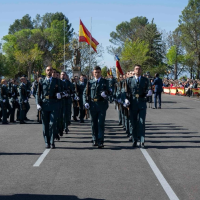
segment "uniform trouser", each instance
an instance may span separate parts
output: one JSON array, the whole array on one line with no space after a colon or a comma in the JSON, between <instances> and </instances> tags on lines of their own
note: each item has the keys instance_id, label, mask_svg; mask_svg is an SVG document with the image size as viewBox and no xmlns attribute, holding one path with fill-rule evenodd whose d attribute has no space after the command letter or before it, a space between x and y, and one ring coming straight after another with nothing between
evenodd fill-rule
<instances>
[{"instance_id":1,"label":"uniform trouser","mask_svg":"<svg viewBox=\"0 0 200 200\"><path fill-rule=\"evenodd\" d=\"M99 143L104 143L104 127L106 114L106 110L102 110L98 111L90 111L91 120L92 130L92 135L93 141L95 141Z\"/></svg>"},{"instance_id":2,"label":"uniform trouser","mask_svg":"<svg viewBox=\"0 0 200 200\"><path fill-rule=\"evenodd\" d=\"M63 127L63 108L64 110L63 105L63 99L61 100L59 100L58 107L58 112L56 120L57 118L56 122L57 120L57 135L59 131L60 134L61 133L62 133L64 128Z\"/></svg>"},{"instance_id":3,"label":"uniform trouser","mask_svg":"<svg viewBox=\"0 0 200 200\"><path fill-rule=\"evenodd\" d=\"M119 124L122 124L122 115L121 110L118 110L119 122Z\"/></svg>"},{"instance_id":4,"label":"uniform trouser","mask_svg":"<svg viewBox=\"0 0 200 200\"><path fill-rule=\"evenodd\" d=\"M57 129L56 125L57 125L56 121L54 120L58 118L58 107L53 110L51 111L46 111L42 110L42 119L43 129L43 133L44 139L46 144L54 144L54 141Z\"/></svg>"},{"instance_id":5,"label":"uniform trouser","mask_svg":"<svg viewBox=\"0 0 200 200\"><path fill-rule=\"evenodd\" d=\"M122 126L125 127L125 120L122 106L119 106L122 108L120 109L122 120Z\"/></svg>"},{"instance_id":6,"label":"uniform trouser","mask_svg":"<svg viewBox=\"0 0 200 200\"><path fill-rule=\"evenodd\" d=\"M1 100L2 117L3 117L2 122L5 123L7 122L8 115L7 110L8 109L10 113L10 105L8 101L7 100L4 104Z\"/></svg>"},{"instance_id":7,"label":"uniform trouser","mask_svg":"<svg viewBox=\"0 0 200 200\"><path fill-rule=\"evenodd\" d=\"M13 122L14 121L15 111L16 107L16 103L17 102L13 101L9 104L11 105L10 116L10 122Z\"/></svg>"},{"instance_id":8,"label":"uniform trouser","mask_svg":"<svg viewBox=\"0 0 200 200\"><path fill-rule=\"evenodd\" d=\"M71 116L72 112L71 114L72 106L72 100L71 99L67 99L66 106L66 118L65 129L67 129L69 124L71 123Z\"/></svg>"},{"instance_id":9,"label":"uniform trouser","mask_svg":"<svg viewBox=\"0 0 200 200\"><path fill-rule=\"evenodd\" d=\"M145 142L145 123L146 113L146 109L140 109L136 110L131 110L130 115L130 119L132 128L132 132L133 142L138 141L139 138L140 140L140 142L143 143ZM138 126L138 131L137 128L137 124Z\"/></svg>"},{"instance_id":10,"label":"uniform trouser","mask_svg":"<svg viewBox=\"0 0 200 200\"><path fill-rule=\"evenodd\" d=\"M127 132L131 131L129 129L129 117L128 116L124 116L125 122L126 133Z\"/></svg>"},{"instance_id":11,"label":"uniform trouser","mask_svg":"<svg viewBox=\"0 0 200 200\"><path fill-rule=\"evenodd\" d=\"M30 105L27 103L20 103L20 121L24 121L25 119L27 110L31 109L30 108Z\"/></svg>"},{"instance_id":12,"label":"uniform trouser","mask_svg":"<svg viewBox=\"0 0 200 200\"><path fill-rule=\"evenodd\" d=\"M20 106L19 102L16 102L16 106L17 112L16 117L19 122L20 119Z\"/></svg>"},{"instance_id":13,"label":"uniform trouser","mask_svg":"<svg viewBox=\"0 0 200 200\"><path fill-rule=\"evenodd\" d=\"M83 120L85 116L85 111L84 107L82 103L80 103L79 111L80 115L80 120Z\"/></svg>"},{"instance_id":14,"label":"uniform trouser","mask_svg":"<svg viewBox=\"0 0 200 200\"><path fill-rule=\"evenodd\" d=\"M154 97L154 105L156 109L157 107L157 96L158 98L159 107L161 107L161 92L155 92Z\"/></svg>"},{"instance_id":15,"label":"uniform trouser","mask_svg":"<svg viewBox=\"0 0 200 200\"><path fill-rule=\"evenodd\" d=\"M26 104L25 119L26 117L27 119L27 114L30 109L30 105L28 101Z\"/></svg>"}]
</instances>

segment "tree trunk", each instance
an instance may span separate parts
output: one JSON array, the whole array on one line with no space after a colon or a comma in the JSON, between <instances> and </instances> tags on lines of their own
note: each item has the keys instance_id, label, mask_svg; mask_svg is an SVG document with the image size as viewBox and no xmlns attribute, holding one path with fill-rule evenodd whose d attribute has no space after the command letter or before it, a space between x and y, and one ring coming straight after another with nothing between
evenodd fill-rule
<instances>
[{"instance_id":1,"label":"tree trunk","mask_svg":"<svg viewBox=\"0 0 200 200\"><path fill-rule=\"evenodd\" d=\"M174 74L174 78L176 81L177 77L177 62L175 63Z\"/></svg>"},{"instance_id":2,"label":"tree trunk","mask_svg":"<svg viewBox=\"0 0 200 200\"><path fill-rule=\"evenodd\" d=\"M32 66L33 65L29 64L28 71L28 80L31 81L31 78Z\"/></svg>"},{"instance_id":3,"label":"tree trunk","mask_svg":"<svg viewBox=\"0 0 200 200\"><path fill-rule=\"evenodd\" d=\"M191 66L190 71L190 79L192 79L192 77L193 71Z\"/></svg>"}]
</instances>

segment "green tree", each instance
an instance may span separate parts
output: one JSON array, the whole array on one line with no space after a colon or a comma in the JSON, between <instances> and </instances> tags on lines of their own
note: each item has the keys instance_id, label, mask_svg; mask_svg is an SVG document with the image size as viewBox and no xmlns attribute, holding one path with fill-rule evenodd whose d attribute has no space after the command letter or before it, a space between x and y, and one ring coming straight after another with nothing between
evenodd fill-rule
<instances>
[{"instance_id":1,"label":"green tree","mask_svg":"<svg viewBox=\"0 0 200 200\"><path fill-rule=\"evenodd\" d=\"M170 66L174 65L174 79L177 79L178 75L177 73L178 65L180 64L184 65L185 59L184 55L179 54L177 46L176 47L175 45L171 47L166 55L167 59L168 59L168 63Z\"/></svg>"},{"instance_id":2,"label":"green tree","mask_svg":"<svg viewBox=\"0 0 200 200\"><path fill-rule=\"evenodd\" d=\"M139 64L142 65L146 62L147 62L149 58L148 54L149 50L149 45L144 41L142 41L138 39L135 41L131 41L127 40L124 45L124 47L122 53L122 61L124 61L128 64L129 68L128 66L127 70L132 68L135 64ZM143 66L143 70L145 70L145 66Z\"/></svg>"},{"instance_id":3,"label":"green tree","mask_svg":"<svg viewBox=\"0 0 200 200\"><path fill-rule=\"evenodd\" d=\"M24 29L32 29L34 28L33 23L30 16L27 13L26 15L21 18L23 19L16 19L14 23L11 26L10 24L9 31L8 33L10 34L14 34L14 33Z\"/></svg>"},{"instance_id":4,"label":"green tree","mask_svg":"<svg viewBox=\"0 0 200 200\"><path fill-rule=\"evenodd\" d=\"M200 35L200 0L189 0L188 4L182 12L182 15L180 15L179 23L179 27L181 31L181 40L183 45L188 53L194 53L195 60L197 68L197 78L199 78L200 66L200 39L199 41Z\"/></svg>"},{"instance_id":5,"label":"green tree","mask_svg":"<svg viewBox=\"0 0 200 200\"><path fill-rule=\"evenodd\" d=\"M101 69L101 73L103 77L106 77L107 75L108 68L105 66Z\"/></svg>"}]
</instances>

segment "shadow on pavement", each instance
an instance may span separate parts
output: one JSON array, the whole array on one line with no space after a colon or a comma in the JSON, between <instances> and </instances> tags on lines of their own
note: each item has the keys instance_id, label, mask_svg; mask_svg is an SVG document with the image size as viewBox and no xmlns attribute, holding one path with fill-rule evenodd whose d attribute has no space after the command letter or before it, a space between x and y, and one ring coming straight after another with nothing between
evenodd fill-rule
<instances>
[{"instance_id":1,"label":"shadow on pavement","mask_svg":"<svg viewBox=\"0 0 200 200\"><path fill-rule=\"evenodd\" d=\"M76 196L72 195L48 195L32 194L14 194L16 195L12 195L8 196L8 195L3 196L5 195L0 195L0 199L3 200L102 200L104 199L88 198L81 199Z\"/></svg>"},{"instance_id":2,"label":"shadow on pavement","mask_svg":"<svg viewBox=\"0 0 200 200\"><path fill-rule=\"evenodd\" d=\"M5 152L1 153L0 151L0 155L41 155L41 153L3 153ZM0 197L0 199L1 199L1 198Z\"/></svg>"}]
</instances>

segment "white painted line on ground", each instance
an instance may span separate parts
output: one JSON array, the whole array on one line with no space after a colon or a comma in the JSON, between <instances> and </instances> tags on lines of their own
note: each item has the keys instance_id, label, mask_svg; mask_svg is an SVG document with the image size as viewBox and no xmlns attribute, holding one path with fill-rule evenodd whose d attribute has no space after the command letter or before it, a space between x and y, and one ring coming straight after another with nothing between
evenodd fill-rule
<instances>
[{"instance_id":1,"label":"white painted line on ground","mask_svg":"<svg viewBox=\"0 0 200 200\"><path fill-rule=\"evenodd\" d=\"M42 162L47 155L50 151L50 149L46 149L43 153L38 159L34 165L32 166L35 167L39 167Z\"/></svg>"},{"instance_id":2,"label":"white painted line on ground","mask_svg":"<svg viewBox=\"0 0 200 200\"><path fill-rule=\"evenodd\" d=\"M162 186L164 190L168 196L170 200L179 200L179 199L168 183L158 168L153 160L145 149L140 149L150 166L157 178Z\"/></svg>"}]
</instances>

